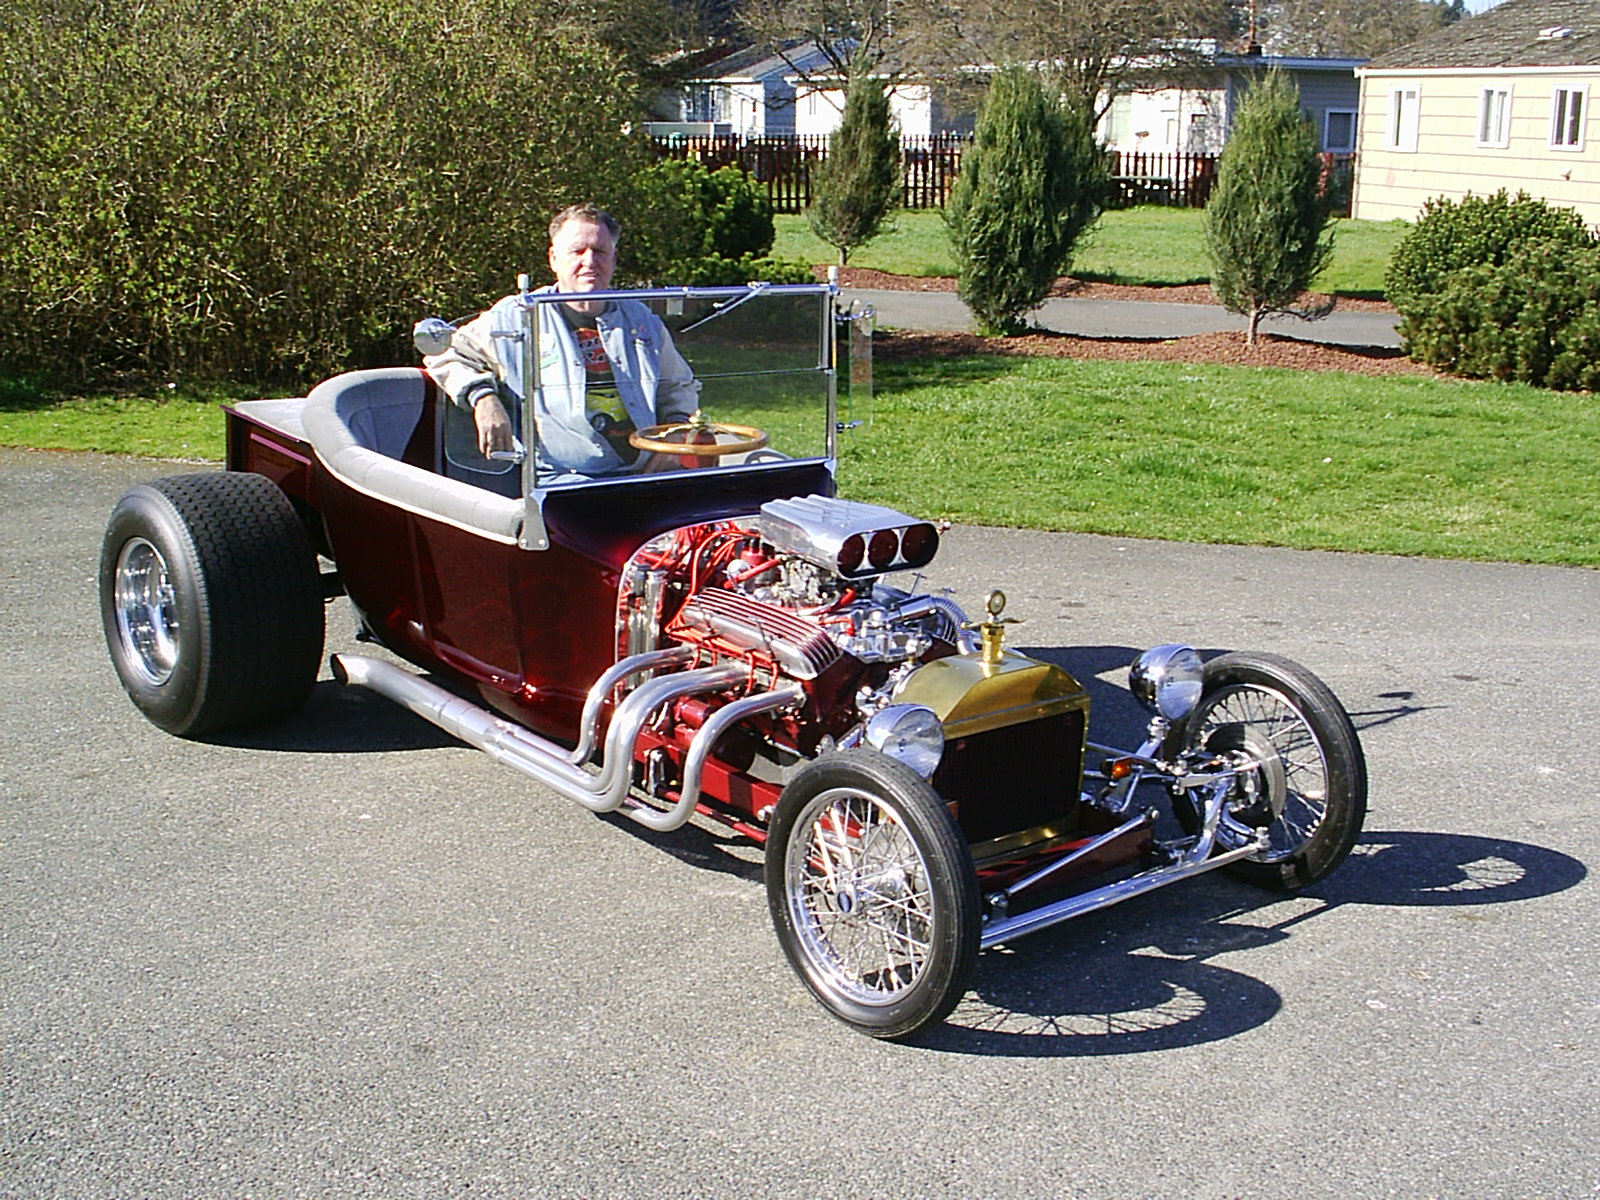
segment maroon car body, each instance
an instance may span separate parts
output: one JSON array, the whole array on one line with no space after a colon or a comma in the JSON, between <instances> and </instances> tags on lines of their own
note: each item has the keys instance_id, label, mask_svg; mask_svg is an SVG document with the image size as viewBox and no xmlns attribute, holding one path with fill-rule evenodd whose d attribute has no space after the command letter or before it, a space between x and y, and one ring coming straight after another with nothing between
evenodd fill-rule
<instances>
[{"instance_id":1,"label":"maroon car body","mask_svg":"<svg viewBox=\"0 0 1600 1200\"><path fill-rule=\"evenodd\" d=\"M869 379L868 343L826 286L617 293L656 306L699 378L705 415L688 426L638 432L665 452L609 479L552 481L540 456L539 405L521 406L522 456L511 462L481 458L456 424L462 416L419 367L357 372L327 381L304 398L241 403L228 410L227 471L155 481L130 491L113 514L101 555L102 609L110 654L131 697L159 726L188 737L277 718L298 707L318 674L326 598L348 595L368 636L399 658L335 655L339 680L372 688L596 812L620 811L657 830L712 819L767 846L768 899L779 940L802 981L832 1014L873 1036L906 1037L945 1017L965 990L981 949L1221 865L1271 886L1298 887L1322 877L1348 853L1365 813L1366 773L1354 728L1330 691L1304 668L1267 654L1233 654L1205 664L1186 646L1158 646L1134 663L1130 685L1152 713L1144 744L1125 752L1088 741L1088 695L1065 670L1007 649L998 593L974 622L952 601L894 585L935 558L940 533L932 523L835 495L842 378ZM537 307L560 299L528 294L520 352L541 403ZM1183 833L1163 840L1144 794L1163 791Z\"/></svg>"}]
</instances>

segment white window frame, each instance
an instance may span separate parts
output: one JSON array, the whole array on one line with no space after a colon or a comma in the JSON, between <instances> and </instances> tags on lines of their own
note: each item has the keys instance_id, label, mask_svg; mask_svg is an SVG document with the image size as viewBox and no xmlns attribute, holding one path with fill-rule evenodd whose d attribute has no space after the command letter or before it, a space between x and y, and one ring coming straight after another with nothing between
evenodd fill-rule
<instances>
[{"instance_id":1,"label":"white window frame","mask_svg":"<svg viewBox=\"0 0 1600 1200\"><path fill-rule=\"evenodd\" d=\"M1323 150L1332 153L1353 153L1356 149L1357 123L1358 114L1356 110L1334 109L1326 109L1324 113L1323 138ZM1332 121L1337 115L1348 118L1349 131L1346 143L1339 145L1335 145L1331 136Z\"/></svg>"},{"instance_id":2,"label":"white window frame","mask_svg":"<svg viewBox=\"0 0 1600 1200\"><path fill-rule=\"evenodd\" d=\"M1504 148L1509 146L1510 119L1512 94L1509 86L1493 85L1481 88L1477 140L1477 146L1487 148Z\"/></svg>"},{"instance_id":3,"label":"white window frame","mask_svg":"<svg viewBox=\"0 0 1600 1200\"><path fill-rule=\"evenodd\" d=\"M1420 88L1414 84L1396 86L1390 89L1389 102L1388 126L1385 145L1388 150L1405 153L1416 153L1418 143Z\"/></svg>"},{"instance_id":4,"label":"white window frame","mask_svg":"<svg viewBox=\"0 0 1600 1200\"><path fill-rule=\"evenodd\" d=\"M1573 86L1557 85L1552 94L1549 147L1555 151L1582 152L1585 142L1585 127L1589 119L1587 83Z\"/></svg>"}]
</instances>

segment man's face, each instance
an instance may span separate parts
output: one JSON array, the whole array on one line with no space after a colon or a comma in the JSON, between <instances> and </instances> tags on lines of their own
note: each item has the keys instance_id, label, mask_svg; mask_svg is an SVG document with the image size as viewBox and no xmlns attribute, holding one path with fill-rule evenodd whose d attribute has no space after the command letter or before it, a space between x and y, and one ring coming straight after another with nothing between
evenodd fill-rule
<instances>
[{"instance_id":1,"label":"man's face","mask_svg":"<svg viewBox=\"0 0 1600 1200\"><path fill-rule=\"evenodd\" d=\"M606 290L609 286L616 264L616 242L604 225L576 219L564 223L551 243L549 250L549 263L556 277L559 290L563 292L585 292Z\"/></svg>"}]
</instances>

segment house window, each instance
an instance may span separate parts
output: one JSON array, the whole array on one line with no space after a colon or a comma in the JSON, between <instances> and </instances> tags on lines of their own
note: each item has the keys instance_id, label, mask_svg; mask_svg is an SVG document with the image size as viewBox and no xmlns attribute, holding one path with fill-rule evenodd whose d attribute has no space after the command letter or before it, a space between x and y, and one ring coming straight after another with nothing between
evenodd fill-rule
<instances>
[{"instance_id":1,"label":"house window","mask_svg":"<svg viewBox=\"0 0 1600 1200\"><path fill-rule=\"evenodd\" d=\"M683 119L690 122L711 122L717 120L716 88L710 83L689 83L684 90Z\"/></svg>"},{"instance_id":2,"label":"house window","mask_svg":"<svg viewBox=\"0 0 1600 1200\"><path fill-rule=\"evenodd\" d=\"M1481 90L1477 145L1487 147L1506 147L1509 143L1510 89L1502 87L1486 87Z\"/></svg>"},{"instance_id":3,"label":"house window","mask_svg":"<svg viewBox=\"0 0 1600 1200\"><path fill-rule=\"evenodd\" d=\"M1390 109L1386 143L1388 149L1401 152L1415 152L1417 148L1418 128L1419 93L1416 87L1393 88L1390 93Z\"/></svg>"},{"instance_id":4,"label":"house window","mask_svg":"<svg viewBox=\"0 0 1600 1200\"><path fill-rule=\"evenodd\" d=\"M1323 149L1333 153L1345 153L1354 152L1355 146L1356 112L1348 110L1329 110L1325 111Z\"/></svg>"},{"instance_id":5,"label":"house window","mask_svg":"<svg viewBox=\"0 0 1600 1200\"><path fill-rule=\"evenodd\" d=\"M1132 96L1120 95L1113 99L1103 119L1103 127L1106 142L1114 148L1121 148L1131 140Z\"/></svg>"},{"instance_id":6,"label":"house window","mask_svg":"<svg viewBox=\"0 0 1600 1200\"><path fill-rule=\"evenodd\" d=\"M1582 150L1584 142L1583 133L1586 102L1586 88L1580 87L1575 88L1557 87L1554 92L1552 108L1550 143L1552 148L1566 150Z\"/></svg>"}]
</instances>

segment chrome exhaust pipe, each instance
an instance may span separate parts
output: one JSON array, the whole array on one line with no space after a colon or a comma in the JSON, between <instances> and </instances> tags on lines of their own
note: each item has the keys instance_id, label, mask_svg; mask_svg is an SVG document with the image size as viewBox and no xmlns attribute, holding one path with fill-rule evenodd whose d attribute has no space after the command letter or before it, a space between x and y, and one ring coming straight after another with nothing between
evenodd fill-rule
<instances>
[{"instance_id":1,"label":"chrome exhaust pipe","mask_svg":"<svg viewBox=\"0 0 1600 1200\"><path fill-rule=\"evenodd\" d=\"M588 692L580 720L580 738L576 747L565 755L568 762L580 764L589 758L594 749L600 709L615 687L625 679L641 672L667 666L681 665L693 660L697 652L690 646L677 646L647 652L622 659L602 674Z\"/></svg>"},{"instance_id":2,"label":"chrome exhaust pipe","mask_svg":"<svg viewBox=\"0 0 1600 1200\"><path fill-rule=\"evenodd\" d=\"M598 773L592 773L572 761L566 748L457 696L406 669L362 655L335 654L330 661L336 678L342 683L371 689L493 758L570 797L598 814L617 810L628 797L634 746L646 720L658 707L680 697L714 691L749 680L749 667L743 663L732 663L659 677L648 681L630 694L616 710L605 740L605 753ZM713 722L708 720L691 745L690 755ZM725 723L711 730L713 738L720 735ZM709 743L699 757L703 760L710 748Z\"/></svg>"},{"instance_id":3,"label":"chrome exhaust pipe","mask_svg":"<svg viewBox=\"0 0 1600 1200\"><path fill-rule=\"evenodd\" d=\"M679 798L671 808L660 810L638 803L626 809L627 815L653 829L664 832L680 828L692 815L698 802L701 786L701 776L705 761L724 732L736 722L752 715L803 703L806 691L799 683L792 682L775 689L731 702L719 709L708 718L692 740L685 760L683 785Z\"/></svg>"}]
</instances>

